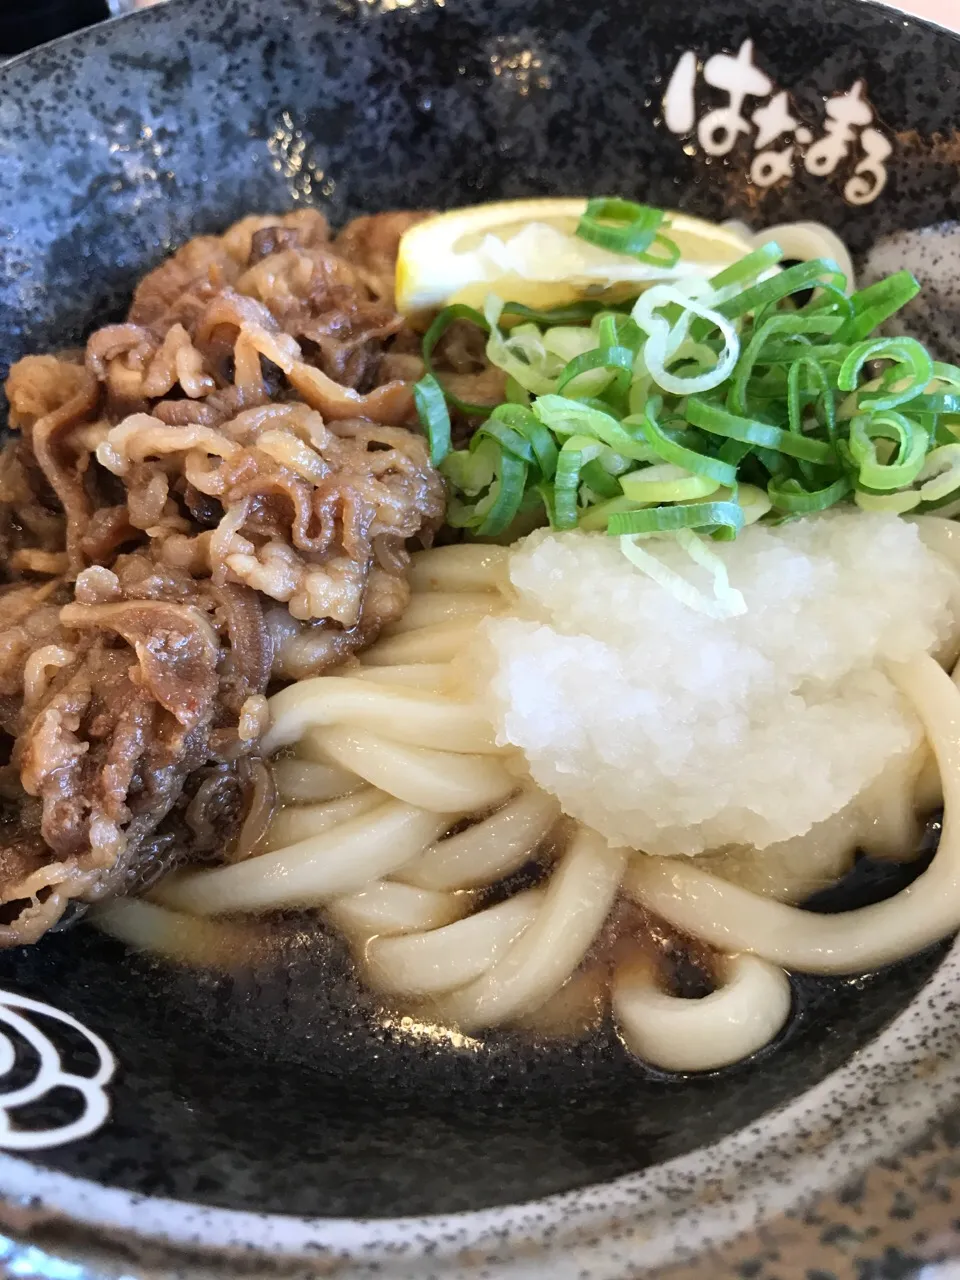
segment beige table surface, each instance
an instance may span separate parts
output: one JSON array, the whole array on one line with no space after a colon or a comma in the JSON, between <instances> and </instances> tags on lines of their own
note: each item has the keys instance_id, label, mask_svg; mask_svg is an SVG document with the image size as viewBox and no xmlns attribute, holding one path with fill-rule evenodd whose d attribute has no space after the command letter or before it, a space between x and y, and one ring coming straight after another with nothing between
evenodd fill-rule
<instances>
[{"instance_id":1,"label":"beige table surface","mask_svg":"<svg viewBox=\"0 0 960 1280\"><path fill-rule=\"evenodd\" d=\"M886 0L884 1L908 13L923 17L960 30L960 0Z\"/></svg>"}]
</instances>

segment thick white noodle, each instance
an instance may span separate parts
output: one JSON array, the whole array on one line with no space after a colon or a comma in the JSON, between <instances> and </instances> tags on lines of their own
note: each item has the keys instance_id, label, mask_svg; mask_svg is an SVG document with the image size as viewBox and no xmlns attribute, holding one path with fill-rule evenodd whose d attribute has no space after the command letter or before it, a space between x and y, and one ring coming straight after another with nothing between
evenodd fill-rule
<instances>
[{"instance_id":1,"label":"thick white noodle","mask_svg":"<svg viewBox=\"0 0 960 1280\"><path fill-rule=\"evenodd\" d=\"M837 263L847 277L847 292L852 293L856 287L854 270L851 257L845 243L831 230L823 224L811 222L795 222L772 226L752 235L753 249L774 240L783 251L786 259L805 261L823 257L831 259Z\"/></svg>"},{"instance_id":2,"label":"thick white noodle","mask_svg":"<svg viewBox=\"0 0 960 1280\"><path fill-rule=\"evenodd\" d=\"M365 667L359 665L330 673L331 677L346 677L371 683L387 685L405 689L412 688L438 694L448 691L451 685L451 668L449 663L406 664L401 666Z\"/></svg>"},{"instance_id":3,"label":"thick white noodle","mask_svg":"<svg viewBox=\"0 0 960 1280\"><path fill-rule=\"evenodd\" d=\"M352 772L335 765L319 763L296 758L288 758L271 761L271 768L279 797L283 800L295 803L321 802L345 795L363 786L363 780Z\"/></svg>"},{"instance_id":4,"label":"thick white noodle","mask_svg":"<svg viewBox=\"0 0 960 1280\"><path fill-rule=\"evenodd\" d=\"M463 986L482 976L507 953L512 944L533 923L544 896L543 890L530 890L444 927L396 937L379 937L372 940L366 950L365 974L371 985L386 993L411 996L436 995Z\"/></svg>"},{"instance_id":5,"label":"thick white noodle","mask_svg":"<svg viewBox=\"0 0 960 1280\"><path fill-rule=\"evenodd\" d=\"M427 888L451 890L487 886L518 869L532 856L560 817L559 804L554 798L536 788L527 788L510 800L502 808L463 831L436 843L400 870L396 876L407 883Z\"/></svg>"},{"instance_id":6,"label":"thick white noodle","mask_svg":"<svg viewBox=\"0 0 960 1280\"><path fill-rule=\"evenodd\" d=\"M509 551L506 547L462 544L423 551L413 556L410 571L410 584L414 592L444 591L449 592L498 591L507 580Z\"/></svg>"},{"instance_id":7,"label":"thick white noodle","mask_svg":"<svg viewBox=\"0 0 960 1280\"><path fill-rule=\"evenodd\" d=\"M475 622L499 609L500 601L498 596L489 592L426 592L412 595L410 602L401 617L384 628L383 635L392 636L448 622Z\"/></svg>"},{"instance_id":8,"label":"thick white noodle","mask_svg":"<svg viewBox=\"0 0 960 1280\"><path fill-rule=\"evenodd\" d=\"M120 898L92 907L88 918L99 930L129 946L186 963L227 966L236 956L242 956L250 940L243 927L235 922L200 919L196 915L173 911L144 899Z\"/></svg>"},{"instance_id":9,"label":"thick white noodle","mask_svg":"<svg viewBox=\"0 0 960 1280\"><path fill-rule=\"evenodd\" d=\"M475 634L476 628L475 623L452 622L439 624L414 632L383 638L360 655L360 661L365 665L383 666L425 663L430 664L449 662L464 650Z\"/></svg>"},{"instance_id":10,"label":"thick white noodle","mask_svg":"<svg viewBox=\"0 0 960 1280\"><path fill-rule=\"evenodd\" d=\"M356 944L362 947L374 936L387 936L425 930L437 930L458 920L471 908L472 896L468 894L439 893L415 888L387 880L375 880L358 893L338 898L328 906L327 913L337 926Z\"/></svg>"},{"instance_id":11,"label":"thick white noodle","mask_svg":"<svg viewBox=\"0 0 960 1280\"><path fill-rule=\"evenodd\" d=\"M311 732L312 741L322 743L322 749L333 762L351 770L379 789L409 804L438 813L466 814L487 808L503 800L517 788L518 783L499 762L486 756L464 754L406 746L364 732L336 727Z\"/></svg>"},{"instance_id":12,"label":"thick white noodle","mask_svg":"<svg viewBox=\"0 0 960 1280\"><path fill-rule=\"evenodd\" d=\"M262 852L269 852L304 840L320 834L345 821L370 811L384 802L386 797L374 788L364 787L354 792L330 801L281 809L274 817L268 829Z\"/></svg>"},{"instance_id":13,"label":"thick white noodle","mask_svg":"<svg viewBox=\"0 0 960 1280\"><path fill-rule=\"evenodd\" d=\"M494 753L498 751L489 719L477 707L445 697L423 693L416 693L344 677L319 676L289 686L269 699L271 725L262 742L263 753L270 754L301 739L308 728L343 724L413 745L464 753Z\"/></svg>"},{"instance_id":14,"label":"thick white noodle","mask_svg":"<svg viewBox=\"0 0 960 1280\"><path fill-rule=\"evenodd\" d=\"M769 1043L785 1025L791 1008L790 982L782 969L755 956L743 955L724 958L721 987L702 999L679 998L660 990L652 964L622 964L615 973L612 991L612 1007L627 1046L643 1060L667 1070L687 1072L717 1069L745 1058Z\"/></svg>"},{"instance_id":15,"label":"thick white noodle","mask_svg":"<svg viewBox=\"0 0 960 1280\"><path fill-rule=\"evenodd\" d=\"M676 860L636 856L624 880L628 895L676 926L726 952L748 951L793 970L827 973L863 973L916 952L959 928L960 918L960 692L948 674L929 656L889 667L891 676L917 710L937 760L944 791L944 824L938 850L928 870L892 899L837 915L819 915L765 899Z\"/></svg>"},{"instance_id":16,"label":"thick white noodle","mask_svg":"<svg viewBox=\"0 0 960 1280\"><path fill-rule=\"evenodd\" d=\"M609 848L597 833L581 827L550 879L538 916L501 961L480 978L438 1002L438 1013L464 1030L496 1026L535 1010L562 986L580 964L598 934L616 897L627 858L627 850Z\"/></svg>"},{"instance_id":17,"label":"thick white noodle","mask_svg":"<svg viewBox=\"0 0 960 1280\"><path fill-rule=\"evenodd\" d=\"M390 874L436 839L449 823L449 818L391 800L370 812L345 822L324 833L285 848L232 865L177 875L164 881L154 895L160 904L202 915L263 911L283 907L310 907L362 890L370 881Z\"/></svg>"}]
</instances>

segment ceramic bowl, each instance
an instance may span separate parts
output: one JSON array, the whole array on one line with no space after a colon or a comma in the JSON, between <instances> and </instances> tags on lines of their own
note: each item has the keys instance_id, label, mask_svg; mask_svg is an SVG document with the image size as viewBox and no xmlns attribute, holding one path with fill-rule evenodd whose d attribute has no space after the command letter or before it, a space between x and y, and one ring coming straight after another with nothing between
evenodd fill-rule
<instances>
[{"instance_id":1,"label":"ceramic bowl","mask_svg":"<svg viewBox=\"0 0 960 1280\"><path fill-rule=\"evenodd\" d=\"M0 959L0 1214L19 1275L48 1252L88 1275L233 1275L262 1268L328 1274L617 1277L691 1258L841 1183L935 1124L941 1127L960 1090L960 957L946 944L865 978L795 980L794 1016L778 1043L738 1068L686 1079L651 1071L628 1057L611 1028L580 1044L548 1045L502 1033L471 1042L383 1014L358 992L334 940L318 948L305 930L226 973L153 962L81 925ZM860 0L607 0L600 6L526 0L176 0L39 49L0 70L0 360L70 344L121 311L137 277L188 236L221 228L243 213L318 204L335 223L359 212L530 195L611 192L753 225L814 218L835 227L859 259L880 237L957 217L960 181L960 40ZM846 907L890 890L882 877L862 876L822 907ZM950 347L958 302L943 290L936 298L942 344Z\"/></svg>"}]
</instances>

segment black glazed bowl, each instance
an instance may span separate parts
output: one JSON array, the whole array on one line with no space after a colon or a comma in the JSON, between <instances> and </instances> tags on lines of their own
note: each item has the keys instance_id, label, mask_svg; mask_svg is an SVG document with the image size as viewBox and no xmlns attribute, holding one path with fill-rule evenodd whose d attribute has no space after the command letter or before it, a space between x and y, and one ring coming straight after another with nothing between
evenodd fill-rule
<instances>
[{"instance_id":1,"label":"black glazed bowl","mask_svg":"<svg viewBox=\"0 0 960 1280\"><path fill-rule=\"evenodd\" d=\"M0 1020L17 1052L0 1050L0 1190L11 1226L81 1257L94 1235L218 1251L240 1249L302 1266L416 1276L505 1274L575 1256L580 1275L609 1277L691 1253L840 1180L935 1119L960 1090L951 1052L960 1046L960 1016L949 998L956 963L945 945L863 980L797 980L794 1018L781 1043L738 1068L690 1080L656 1074L628 1058L612 1031L569 1049L492 1035L477 1048L430 1037L416 1024L388 1024L357 993L338 960L292 940L283 955L224 975L176 968L136 956L83 926L0 956ZM42 48L0 70L0 362L77 342L96 324L120 315L136 278L182 241L251 212L318 203L336 224L358 212L539 194L617 192L718 219L734 216L755 225L817 218L835 228L858 256L883 234L956 218L960 193L960 40L859 0L608 0L601 8L552 0L179 0ZM688 50L700 60L728 53L692 101L678 90L663 104L672 73ZM794 134L757 147L756 110L784 89ZM886 888L868 875L823 907L858 905ZM29 1092L44 1035L59 1053L60 1067ZM743 100L742 76L761 73L769 88ZM852 97L868 105L854 127L846 124ZM23 1045L24 1020L37 1030L32 1053Z\"/></svg>"}]
</instances>

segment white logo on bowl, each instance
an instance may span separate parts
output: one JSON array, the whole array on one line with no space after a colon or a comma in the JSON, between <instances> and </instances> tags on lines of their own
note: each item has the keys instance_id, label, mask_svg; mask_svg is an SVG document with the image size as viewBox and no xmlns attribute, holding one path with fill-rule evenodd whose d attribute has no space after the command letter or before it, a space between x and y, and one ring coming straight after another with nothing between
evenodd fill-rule
<instances>
[{"instance_id":1,"label":"white logo on bowl","mask_svg":"<svg viewBox=\"0 0 960 1280\"><path fill-rule=\"evenodd\" d=\"M110 1113L110 1101L105 1089L116 1068L114 1056L103 1040L70 1015L39 1001L10 992L0 991L0 1080L13 1069L17 1060L17 1041L26 1042L32 1051L31 1079L23 1085L5 1089L0 1084L0 1149L18 1151L34 1150L63 1145L92 1134L104 1124ZM96 1068L93 1075L80 1075L63 1067L60 1050L52 1038L31 1019L30 1014L39 1015L68 1027L83 1038L96 1055ZM62 1122L42 1127L24 1128L16 1122L10 1112L41 1100L55 1089L69 1091L75 1096L62 1107L70 1116Z\"/></svg>"},{"instance_id":2,"label":"white logo on bowl","mask_svg":"<svg viewBox=\"0 0 960 1280\"><path fill-rule=\"evenodd\" d=\"M685 51L675 67L663 97L663 121L673 134L695 136L698 145L707 156L725 156L733 150L741 135L753 135L754 156L750 171L751 181L762 189L793 178L797 164L816 177L828 177L855 149L856 163L842 190L845 199L856 206L873 202L885 188L888 177L885 162L894 150L888 138L874 126L875 112L865 96L864 80L858 80L848 91L827 98L821 136L793 114L793 106L786 91L775 92L775 84L754 62L753 41L745 39L736 56L715 53L700 66L695 52ZM727 104L709 111L697 119L697 78L701 70L704 83L727 94ZM763 103L748 113L747 99Z\"/></svg>"}]
</instances>

